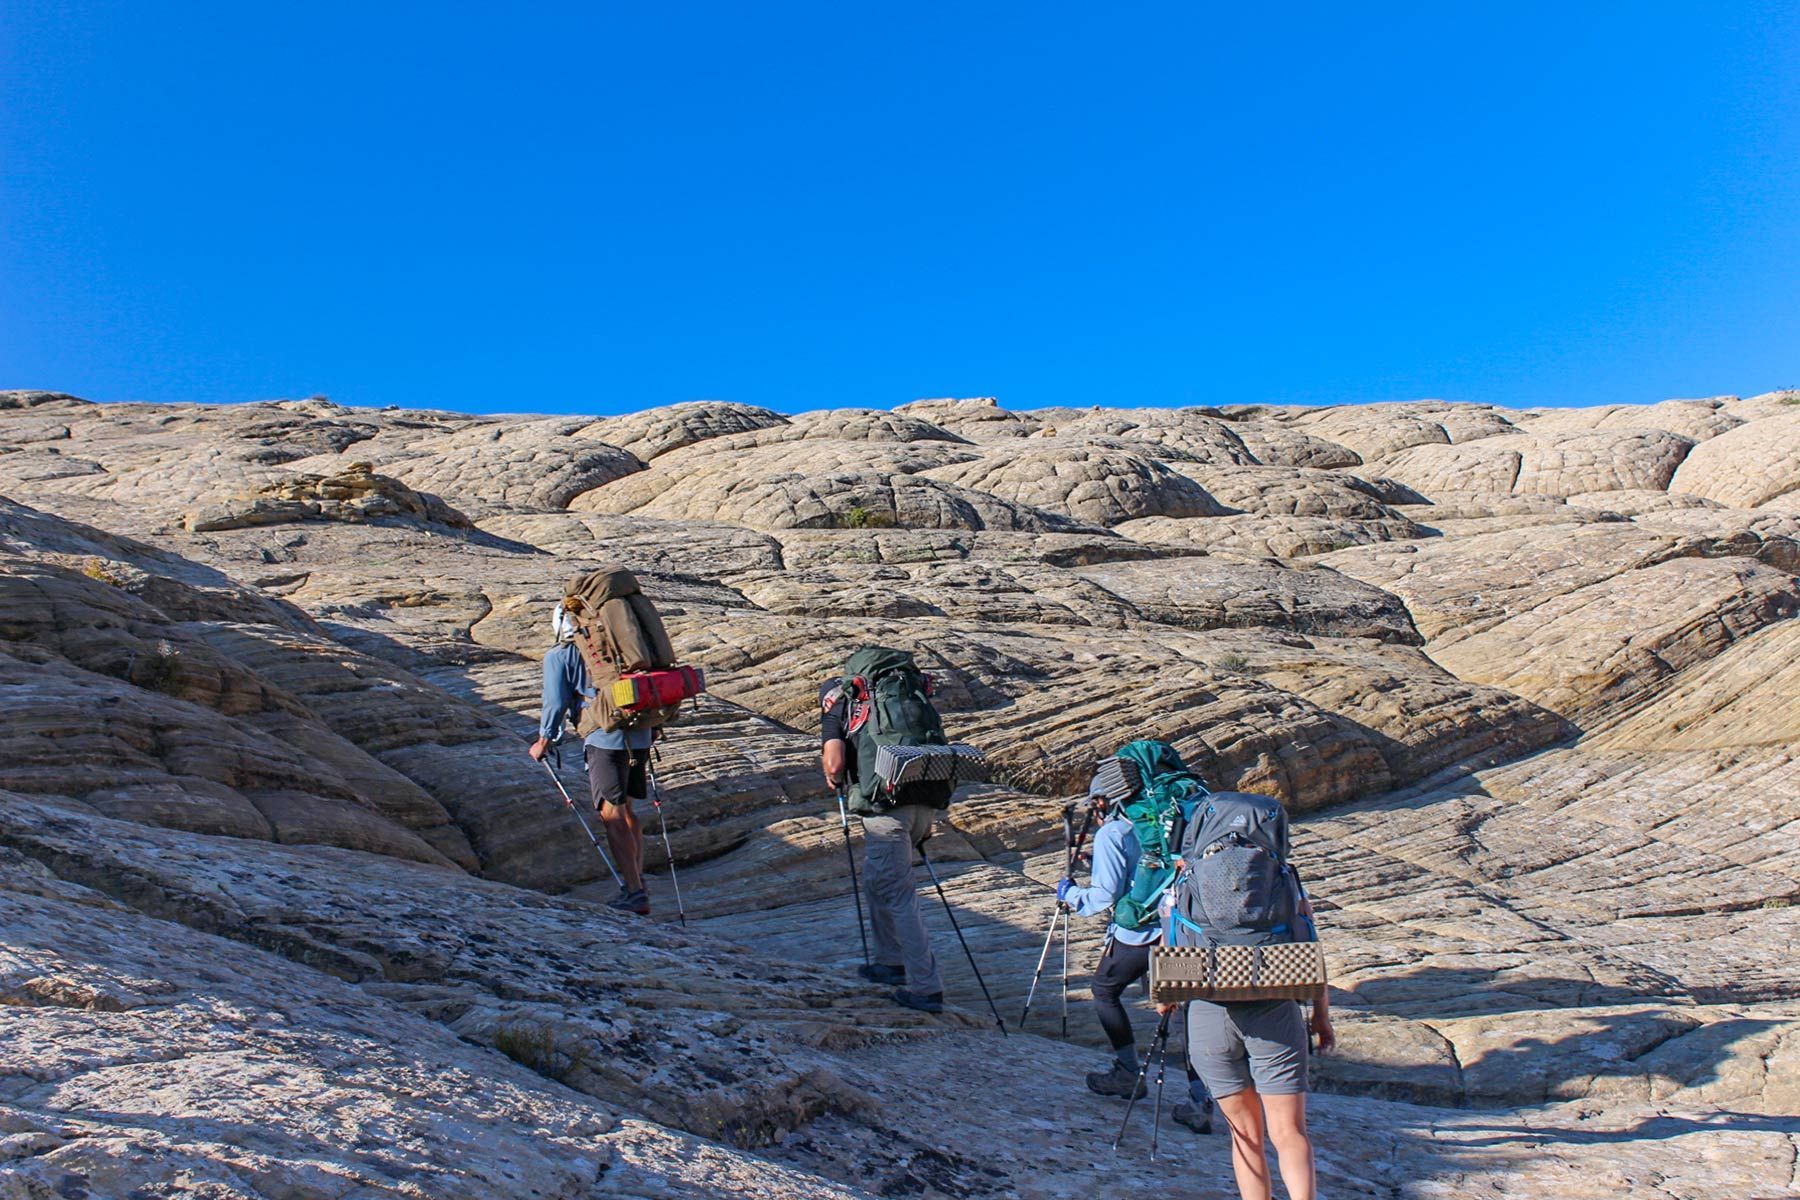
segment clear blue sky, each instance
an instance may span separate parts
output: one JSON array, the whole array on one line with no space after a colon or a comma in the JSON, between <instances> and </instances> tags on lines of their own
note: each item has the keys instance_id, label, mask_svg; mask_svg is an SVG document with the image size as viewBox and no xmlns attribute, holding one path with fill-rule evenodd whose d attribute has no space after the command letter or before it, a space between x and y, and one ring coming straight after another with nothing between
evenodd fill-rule
<instances>
[{"instance_id":1,"label":"clear blue sky","mask_svg":"<svg viewBox=\"0 0 1800 1200\"><path fill-rule=\"evenodd\" d=\"M324 393L345 403L536 411L613 411L700 397L794 409L991 393L1009 405L1360 401L1427 396L1521 404L1641 400L1800 386L1800 7L1791 3L1331 4L540 4L526 17L506 5L5 2L0 27L0 386L58 388L100 399L239 400Z\"/></svg>"}]
</instances>

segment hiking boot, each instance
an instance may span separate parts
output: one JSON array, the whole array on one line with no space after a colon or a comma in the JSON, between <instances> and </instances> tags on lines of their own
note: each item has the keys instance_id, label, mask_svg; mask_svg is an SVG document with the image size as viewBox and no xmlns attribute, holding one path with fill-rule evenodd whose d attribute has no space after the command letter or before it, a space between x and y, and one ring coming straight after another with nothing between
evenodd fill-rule
<instances>
[{"instance_id":1,"label":"hiking boot","mask_svg":"<svg viewBox=\"0 0 1800 1200\"><path fill-rule=\"evenodd\" d=\"M873 983L885 985L902 985L907 982L904 967L896 967L883 964L863 964L856 969L861 978Z\"/></svg>"},{"instance_id":2,"label":"hiking boot","mask_svg":"<svg viewBox=\"0 0 1800 1200\"><path fill-rule=\"evenodd\" d=\"M892 999L901 1006L928 1013L941 1013L944 1009L943 996L941 992L928 994L916 993L902 987L893 992Z\"/></svg>"},{"instance_id":3,"label":"hiking boot","mask_svg":"<svg viewBox=\"0 0 1800 1200\"><path fill-rule=\"evenodd\" d=\"M607 907L620 911L627 912L642 916L649 916L651 911L647 890L641 888L634 891L622 889L617 897L607 902Z\"/></svg>"},{"instance_id":4,"label":"hiking boot","mask_svg":"<svg viewBox=\"0 0 1800 1200\"><path fill-rule=\"evenodd\" d=\"M1212 1104L1209 1100L1202 1104L1196 1104L1192 1102L1181 1102L1176 1105L1171 1114L1173 1120L1198 1134L1210 1134L1212 1130Z\"/></svg>"},{"instance_id":5,"label":"hiking boot","mask_svg":"<svg viewBox=\"0 0 1800 1200\"><path fill-rule=\"evenodd\" d=\"M1148 1088L1137 1072L1128 1071L1116 1061L1108 1071L1086 1074L1086 1086L1097 1094L1128 1099L1141 1099L1147 1094Z\"/></svg>"}]
</instances>

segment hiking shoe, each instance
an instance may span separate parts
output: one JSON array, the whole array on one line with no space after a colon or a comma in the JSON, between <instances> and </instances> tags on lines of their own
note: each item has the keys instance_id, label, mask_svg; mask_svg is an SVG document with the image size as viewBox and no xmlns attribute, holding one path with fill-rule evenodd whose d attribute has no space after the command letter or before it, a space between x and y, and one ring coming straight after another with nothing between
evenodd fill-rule
<instances>
[{"instance_id":1,"label":"hiking shoe","mask_svg":"<svg viewBox=\"0 0 1800 1200\"><path fill-rule=\"evenodd\" d=\"M1106 1071L1086 1074L1086 1085L1092 1091L1100 1095L1131 1099L1142 1099L1149 1089L1138 1073L1127 1070L1116 1062Z\"/></svg>"},{"instance_id":2,"label":"hiking shoe","mask_svg":"<svg viewBox=\"0 0 1800 1200\"><path fill-rule=\"evenodd\" d=\"M1212 1130L1212 1104L1210 1100L1202 1104L1183 1102L1177 1104L1171 1114L1173 1120L1198 1134L1210 1134Z\"/></svg>"},{"instance_id":3,"label":"hiking shoe","mask_svg":"<svg viewBox=\"0 0 1800 1200\"><path fill-rule=\"evenodd\" d=\"M941 992L928 994L916 993L902 987L893 992L892 999L901 1006L928 1013L941 1013L944 1009L943 996Z\"/></svg>"},{"instance_id":4,"label":"hiking shoe","mask_svg":"<svg viewBox=\"0 0 1800 1200\"><path fill-rule=\"evenodd\" d=\"M649 916L651 911L647 890L641 888L634 891L622 889L618 896L606 903L609 908L642 916Z\"/></svg>"},{"instance_id":5,"label":"hiking shoe","mask_svg":"<svg viewBox=\"0 0 1800 1200\"><path fill-rule=\"evenodd\" d=\"M904 967L895 967L882 964L862 964L857 969L857 973L864 979L873 983L885 985L900 985L907 982Z\"/></svg>"}]
</instances>

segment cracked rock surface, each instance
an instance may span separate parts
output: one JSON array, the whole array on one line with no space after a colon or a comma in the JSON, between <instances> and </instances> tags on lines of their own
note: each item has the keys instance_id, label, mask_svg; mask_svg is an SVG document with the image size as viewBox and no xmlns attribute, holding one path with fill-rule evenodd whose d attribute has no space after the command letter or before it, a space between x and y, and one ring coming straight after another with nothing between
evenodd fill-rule
<instances>
[{"instance_id":1,"label":"cracked rock surface","mask_svg":"<svg viewBox=\"0 0 1800 1200\"><path fill-rule=\"evenodd\" d=\"M1009 1026L1022 1008L1062 864L1060 811L1101 757L1132 736L1168 737L1211 784L1275 794L1296 813L1297 860L1319 905L1342 1041L1311 1104L1324 1195L1364 1197L1767 1197L1800 1194L1800 989L1792 971L1800 898L1800 428L1796 393L1528 412L1432 401L1362 406L1009 410L990 398L796 414L710 401L610 417L490 417L291 401L233 406L97 405L54 392L0 392L0 1200L173 1197L363 1200L380 1197L1231 1195L1227 1143L1165 1122L1152 1165L1146 1105L1114 1156L1121 1106L1081 1087L1105 1054L1086 990L1103 923L1074 925L1067 1039L1054 962L1025 1031L1001 1039L925 873L919 878L951 1005L941 1018L910 1012L861 982L835 807L816 774L816 685L865 642L907 646L935 677L949 733L987 748L996 780L962 792L929 845L938 878ZM646 922L604 908L612 886L574 815L527 757L551 609L568 574L611 560L638 570L686 660L705 668L712 691L665 742L646 849L657 916ZM559 777L585 795L573 754ZM672 864L689 916L675 920Z\"/></svg>"}]
</instances>

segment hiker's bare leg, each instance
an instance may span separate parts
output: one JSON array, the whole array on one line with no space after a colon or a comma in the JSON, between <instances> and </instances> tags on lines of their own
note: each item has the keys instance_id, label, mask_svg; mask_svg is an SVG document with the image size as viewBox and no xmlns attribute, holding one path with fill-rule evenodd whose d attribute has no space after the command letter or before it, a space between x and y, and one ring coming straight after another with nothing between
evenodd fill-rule
<instances>
[{"instance_id":1,"label":"hiker's bare leg","mask_svg":"<svg viewBox=\"0 0 1800 1200\"><path fill-rule=\"evenodd\" d=\"M1266 1095L1262 1097L1267 1138L1276 1150L1282 1182L1290 1200L1315 1200L1314 1152L1306 1129L1306 1095L1301 1093L1289 1095Z\"/></svg>"},{"instance_id":2,"label":"hiker's bare leg","mask_svg":"<svg viewBox=\"0 0 1800 1200\"><path fill-rule=\"evenodd\" d=\"M1232 1163L1239 1191L1244 1200L1271 1200L1271 1180L1264 1152L1264 1123L1261 1099L1252 1087L1233 1095L1215 1098L1217 1109L1225 1117L1230 1129L1232 1145ZM1306 1200L1312 1200L1310 1190Z\"/></svg>"},{"instance_id":3,"label":"hiker's bare leg","mask_svg":"<svg viewBox=\"0 0 1800 1200\"><path fill-rule=\"evenodd\" d=\"M641 826L636 813L628 800L619 804L606 803L601 806L601 818L613 856L626 888L634 891L643 889L642 860L643 855Z\"/></svg>"}]
</instances>

